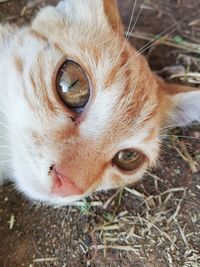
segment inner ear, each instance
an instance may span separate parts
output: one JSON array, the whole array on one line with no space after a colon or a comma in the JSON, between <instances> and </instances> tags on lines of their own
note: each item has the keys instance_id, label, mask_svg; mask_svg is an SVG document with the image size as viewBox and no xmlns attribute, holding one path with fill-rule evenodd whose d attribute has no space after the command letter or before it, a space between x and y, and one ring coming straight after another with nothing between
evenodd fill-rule
<instances>
[{"instance_id":1,"label":"inner ear","mask_svg":"<svg viewBox=\"0 0 200 267\"><path fill-rule=\"evenodd\" d=\"M113 29L117 33L121 36L125 35L124 34L124 30L123 25L119 12L117 5L117 0L103 0L105 12L108 19Z\"/></svg>"}]
</instances>

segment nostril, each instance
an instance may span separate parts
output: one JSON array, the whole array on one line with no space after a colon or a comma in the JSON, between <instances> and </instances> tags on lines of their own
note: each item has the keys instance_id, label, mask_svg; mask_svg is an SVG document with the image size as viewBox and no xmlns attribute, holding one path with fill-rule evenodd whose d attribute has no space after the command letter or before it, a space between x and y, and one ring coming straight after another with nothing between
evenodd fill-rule
<instances>
[{"instance_id":1,"label":"nostril","mask_svg":"<svg viewBox=\"0 0 200 267\"><path fill-rule=\"evenodd\" d=\"M49 168L48 175L50 175L53 169L53 165L52 164Z\"/></svg>"},{"instance_id":2,"label":"nostril","mask_svg":"<svg viewBox=\"0 0 200 267\"><path fill-rule=\"evenodd\" d=\"M52 193L62 197L70 196L75 195L80 195L84 193L82 189L79 188L71 178L69 178L66 172L66 170L67 169L54 166L53 167L52 172L53 180Z\"/></svg>"}]
</instances>

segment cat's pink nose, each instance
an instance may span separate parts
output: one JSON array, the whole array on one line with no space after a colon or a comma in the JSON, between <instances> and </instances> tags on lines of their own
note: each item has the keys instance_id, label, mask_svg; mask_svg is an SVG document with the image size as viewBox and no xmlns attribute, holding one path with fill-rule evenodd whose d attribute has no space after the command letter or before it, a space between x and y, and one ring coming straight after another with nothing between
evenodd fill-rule
<instances>
[{"instance_id":1,"label":"cat's pink nose","mask_svg":"<svg viewBox=\"0 0 200 267\"><path fill-rule=\"evenodd\" d=\"M52 172L53 178L53 182L52 193L62 197L73 196L77 195L81 195L83 194L83 190L78 187L67 175L66 169L64 167L60 167L54 166Z\"/></svg>"}]
</instances>

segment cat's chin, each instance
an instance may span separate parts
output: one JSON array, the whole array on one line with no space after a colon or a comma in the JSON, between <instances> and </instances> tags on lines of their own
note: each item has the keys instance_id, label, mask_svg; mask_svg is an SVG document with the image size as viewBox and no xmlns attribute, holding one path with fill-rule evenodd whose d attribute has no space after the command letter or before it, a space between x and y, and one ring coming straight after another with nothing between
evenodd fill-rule
<instances>
[{"instance_id":1,"label":"cat's chin","mask_svg":"<svg viewBox=\"0 0 200 267\"><path fill-rule=\"evenodd\" d=\"M63 206L72 205L78 205L79 207L81 199L88 196L88 195L73 196L67 197L60 197L53 194L41 191L41 192L33 188L25 188L18 185L16 185L17 190L23 192L21 193L32 202L36 204L40 203L41 204L45 205L58 207Z\"/></svg>"},{"instance_id":2,"label":"cat's chin","mask_svg":"<svg viewBox=\"0 0 200 267\"><path fill-rule=\"evenodd\" d=\"M33 196L33 195L23 191L22 193L32 202L35 203L39 204L38 203L42 204L46 206L52 206L56 207L72 205L80 205L80 200L87 196L77 196L65 197L61 197L50 195L46 195L38 194Z\"/></svg>"}]
</instances>

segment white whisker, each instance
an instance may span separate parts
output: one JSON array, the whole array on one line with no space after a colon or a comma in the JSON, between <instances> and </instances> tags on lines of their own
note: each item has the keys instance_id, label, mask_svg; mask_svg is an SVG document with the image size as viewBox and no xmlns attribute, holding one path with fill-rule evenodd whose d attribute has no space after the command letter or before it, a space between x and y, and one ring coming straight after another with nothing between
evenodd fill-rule
<instances>
[{"instance_id":1,"label":"white whisker","mask_svg":"<svg viewBox=\"0 0 200 267\"><path fill-rule=\"evenodd\" d=\"M126 36L128 36L127 41L129 40L130 36L133 32L135 29L135 27L139 19L145 3L145 0L144 0L142 5L141 6L136 19L134 25L133 25L131 30L130 33L127 32Z\"/></svg>"},{"instance_id":2,"label":"white whisker","mask_svg":"<svg viewBox=\"0 0 200 267\"><path fill-rule=\"evenodd\" d=\"M176 30L175 26L176 26L182 22L182 21L186 19L186 17L185 17L181 19L177 22L173 24L166 29L162 31L159 35L157 35L148 42L140 49L136 52L136 55L132 55L134 56L130 58L124 66L125 67L132 62L143 53L148 49L155 45L172 33ZM170 31L168 31L172 28L175 28ZM164 34L166 35L162 36ZM166 34L164 33L168 33ZM159 38L160 37L162 38ZM153 42L154 41L156 42Z\"/></svg>"},{"instance_id":3,"label":"white whisker","mask_svg":"<svg viewBox=\"0 0 200 267\"><path fill-rule=\"evenodd\" d=\"M5 128L9 130L9 128L5 123L1 122L0 121L0 125L1 125Z\"/></svg>"},{"instance_id":4,"label":"white whisker","mask_svg":"<svg viewBox=\"0 0 200 267\"><path fill-rule=\"evenodd\" d=\"M119 33L119 18L117 12L116 12L117 26L117 33ZM117 0L115 0L115 4L117 10L118 9Z\"/></svg>"},{"instance_id":5,"label":"white whisker","mask_svg":"<svg viewBox=\"0 0 200 267\"><path fill-rule=\"evenodd\" d=\"M136 7L137 1L139 0L135 0L133 8L131 15L130 22L129 20L128 30L126 31L129 31L130 30L134 15ZM126 34L125 40L127 40L127 36L128 37Z\"/></svg>"},{"instance_id":6,"label":"white whisker","mask_svg":"<svg viewBox=\"0 0 200 267\"><path fill-rule=\"evenodd\" d=\"M3 110L3 109L0 105L0 109L4 115L8 118L9 118L9 114L5 112L7 111Z\"/></svg>"},{"instance_id":7,"label":"white whisker","mask_svg":"<svg viewBox=\"0 0 200 267\"><path fill-rule=\"evenodd\" d=\"M12 147L11 146L1 145L0 144L0 148L7 148L11 149Z\"/></svg>"},{"instance_id":8,"label":"white whisker","mask_svg":"<svg viewBox=\"0 0 200 267\"><path fill-rule=\"evenodd\" d=\"M164 31L164 32L157 36L156 36L150 41L142 48L136 52L136 55L135 55L129 59L127 63L123 66L125 67L132 62L138 57L142 54L148 49L154 46L164 39L169 35L175 31L177 29L175 28L171 31L165 35L160 38L159 37L165 32L168 30L169 30L169 28L168 29ZM156 41L152 43L150 43L154 40L156 40ZM158 40L155 39L159 38ZM170 29L171 28L172 27L171 25ZM149 44L151 45L148 45Z\"/></svg>"},{"instance_id":9,"label":"white whisker","mask_svg":"<svg viewBox=\"0 0 200 267\"><path fill-rule=\"evenodd\" d=\"M176 124L171 124L173 125L169 125L162 128L160 128L160 131L167 129L172 129L180 126ZM188 127L198 125L200 125L200 123L198 122L196 123L192 123L188 125Z\"/></svg>"},{"instance_id":10,"label":"white whisker","mask_svg":"<svg viewBox=\"0 0 200 267\"><path fill-rule=\"evenodd\" d=\"M196 137L189 136L175 135L161 135L161 137L175 137L182 138L191 139L200 140L200 138Z\"/></svg>"},{"instance_id":11,"label":"white whisker","mask_svg":"<svg viewBox=\"0 0 200 267\"><path fill-rule=\"evenodd\" d=\"M8 163L13 161L11 160L4 160L0 161L0 163Z\"/></svg>"},{"instance_id":12,"label":"white whisker","mask_svg":"<svg viewBox=\"0 0 200 267\"><path fill-rule=\"evenodd\" d=\"M135 0L134 2L133 9L131 15L130 22L129 20L128 30L127 31L129 32L133 19L136 7L137 1L139 0ZM122 47L118 56L115 62L115 65L117 63L121 55L126 43L127 39L128 36L125 36L125 39L123 43Z\"/></svg>"},{"instance_id":13,"label":"white whisker","mask_svg":"<svg viewBox=\"0 0 200 267\"><path fill-rule=\"evenodd\" d=\"M4 136L0 135L0 138L7 141L11 141L7 138L5 137L7 136Z\"/></svg>"},{"instance_id":14,"label":"white whisker","mask_svg":"<svg viewBox=\"0 0 200 267\"><path fill-rule=\"evenodd\" d=\"M170 125L160 128L160 131L167 129L170 129L178 127L178 125L177 124L173 124L171 125Z\"/></svg>"}]
</instances>

